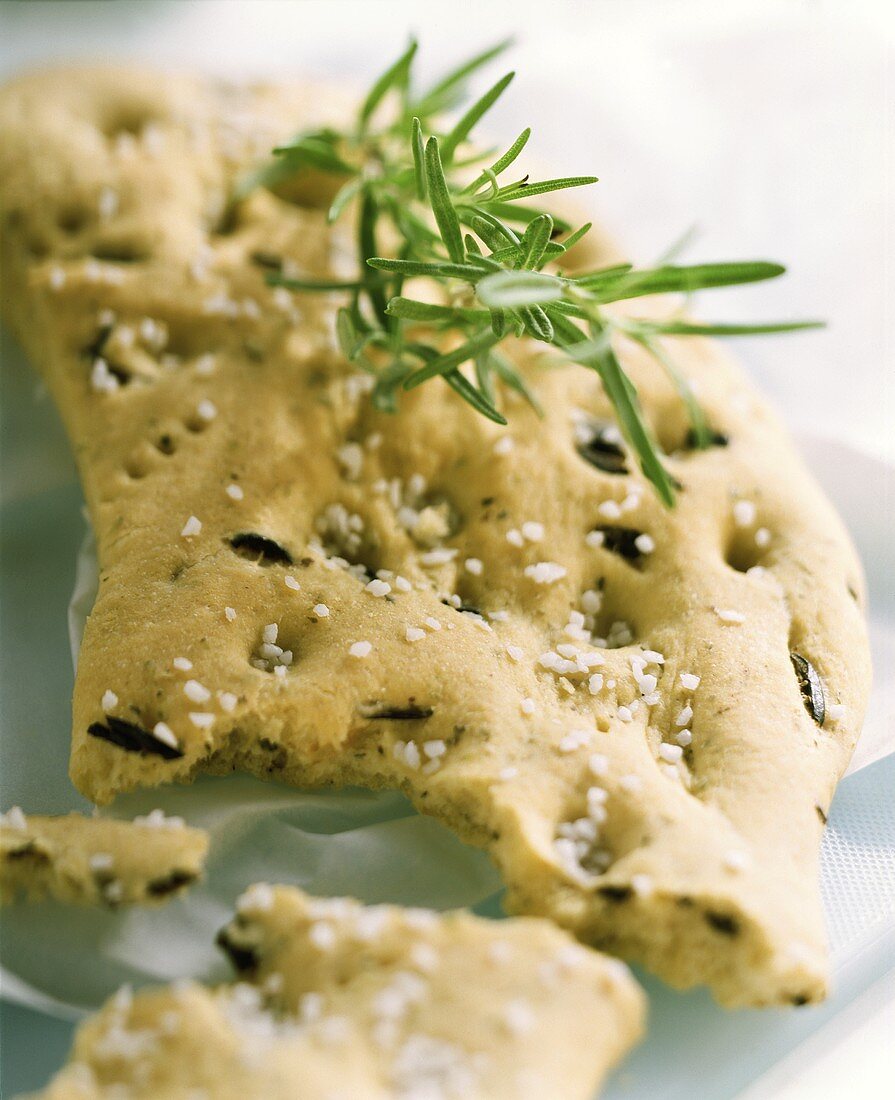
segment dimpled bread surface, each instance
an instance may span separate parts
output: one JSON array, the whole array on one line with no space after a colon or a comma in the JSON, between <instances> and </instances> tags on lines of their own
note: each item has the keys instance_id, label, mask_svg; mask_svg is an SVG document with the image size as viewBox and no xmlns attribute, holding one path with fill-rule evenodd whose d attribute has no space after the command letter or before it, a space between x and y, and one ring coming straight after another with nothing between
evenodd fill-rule
<instances>
[{"instance_id":1,"label":"dimpled bread surface","mask_svg":"<svg viewBox=\"0 0 895 1100\"><path fill-rule=\"evenodd\" d=\"M122 991L79 1030L70 1062L42 1095L45 1100L110 1097L124 1085L132 1100L200 1096L239 1100L318 1100L392 1098L434 1100L590 1100L608 1070L641 1035L645 998L622 963L596 955L546 921L522 918L499 923L461 913L443 914L388 906L364 907L348 899L312 899L293 888L254 885L239 901L237 916L218 937L246 981L212 990L189 982L132 996Z\"/></svg>"},{"instance_id":2,"label":"dimpled bread surface","mask_svg":"<svg viewBox=\"0 0 895 1100\"><path fill-rule=\"evenodd\" d=\"M487 847L504 876L509 911L550 917L588 943L641 962L677 987L706 983L725 1005L799 1004L825 996L828 966L818 887L818 848L826 811L859 733L870 677L861 569L840 520L809 476L775 416L714 342L669 338L667 348L696 389L716 437L708 451L691 449L684 406L654 360L624 342L617 347L681 488L675 508L664 508L618 439L598 376L522 341L509 347L544 409L543 418L506 392L507 429L485 420L437 380L403 396L397 416L372 409L368 382L337 351L333 298L267 287L267 271L343 277L353 271L349 229L328 227L316 180L284 198L260 189L231 209L226 195L276 140L340 114L323 90L226 85L129 69L63 70L19 79L0 98L0 157L5 315L51 390L72 440L99 549L100 587L79 654L70 774L87 797L106 803L121 791L239 769L303 786L397 787L471 843Z\"/></svg>"},{"instance_id":3,"label":"dimpled bread surface","mask_svg":"<svg viewBox=\"0 0 895 1100\"><path fill-rule=\"evenodd\" d=\"M87 817L74 813L61 816L25 815L15 808L0 820L0 901L7 904L21 898L32 901L50 898L67 903L94 905L116 908L120 905L162 903L182 891L201 876L209 841L205 832L185 826L180 818L167 818L158 810L133 822Z\"/></svg>"}]
</instances>

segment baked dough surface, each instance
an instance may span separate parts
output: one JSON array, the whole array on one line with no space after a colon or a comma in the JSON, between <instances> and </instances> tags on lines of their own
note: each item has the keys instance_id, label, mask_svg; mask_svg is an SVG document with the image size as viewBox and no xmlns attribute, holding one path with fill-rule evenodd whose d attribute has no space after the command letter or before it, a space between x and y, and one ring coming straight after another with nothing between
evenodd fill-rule
<instances>
[{"instance_id":1,"label":"baked dough surface","mask_svg":"<svg viewBox=\"0 0 895 1100\"><path fill-rule=\"evenodd\" d=\"M590 1100L608 1070L641 1035L645 998L623 965L580 946L549 922L523 918L497 923L463 913L446 914L384 906L366 908L348 899L313 899L292 888L255 885L240 899L237 918L218 937L246 980L213 991L190 982L133 995L124 989L79 1029L70 1062L41 1095L45 1100L105 1100L125 1093L131 1100L212 1097L216 1100L490 1100Z\"/></svg>"},{"instance_id":2,"label":"baked dough surface","mask_svg":"<svg viewBox=\"0 0 895 1100\"><path fill-rule=\"evenodd\" d=\"M81 792L104 803L121 791L239 769L301 785L397 786L472 843L487 846L505 878L510 911L549 916L589 943L642 962L677 987L706 982L724 1004L804 1003L824 997L828 968L817 880L819 839L830 800L859 732L870 676L860 565L840 521L803 466L776 417L714 342L670 339L668 347L697 390L722 446L691 451L683 407L661 372L630 345L618 348L682 488L675 510L664 509L605 424L611 411L595 375L521 344L513 350L546 412L542 419L507 393L508 429L487 422L436 381L403 397L397 417L375 412L366 395L369 380L342 361L333 338L334 302L266 287L266 270L336 275L352 270L348 240L328 226L312 188L287 200L259 190L228 214L229 187L276 140L333 115L325 95L303 88L243 88L140 71L96 68L25 76L0 96L0 195L4 256L4 313L52 391L73 443L99 548L101 583L81 649L75 691L71 775Z\"/></svg>"},{"instance_id":3,"label":"baked dough surface","mask_svg":"<svg viewBox=\"0 0 895 1100\"><path fill-rule=\"evenodd\" d=\"M159 810L132 822L88 817L75 813L61 816L24 815L15 807L0 819L0 902L7 904L21 898L33 901L51 898L67 903L118 907L122 905L163 903L200 878L209 844L205 831L186 827L180 818L166 818Z\"/></svg>"}]
</instances>

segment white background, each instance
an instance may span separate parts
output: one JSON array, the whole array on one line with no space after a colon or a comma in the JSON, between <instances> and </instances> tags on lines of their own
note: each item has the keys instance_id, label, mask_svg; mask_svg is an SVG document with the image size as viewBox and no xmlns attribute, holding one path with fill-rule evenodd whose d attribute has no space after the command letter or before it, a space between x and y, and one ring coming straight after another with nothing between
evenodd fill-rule
<instances>
[{"instance_id":1,"label":"white background","mask_svg":"<svg viewBox=\"0 0 895 1100\"><path fill-rule=\"evenodd\" d=\"M518 43L507 62L520 74L489 122L490 131L510 137L526 125L534 126L533 150L560 174L592 172L602 178L591 198L596 210L637 260L650 260L695 222L700 230L692 259L767 258L785 262L791 273L776 283L704 296L699 312L715 320L823 317L831 326L825 332L749 341L744 354L762 385L781 405L789 423L895 457L895 371L893 367L893 143L895 2L628 0L404 3L397 0L114 0L69 3L2 3L0 78L56 57L119 61L123 55L174 67L199 67L230 76L335 76L360 86L398 54L412 30L421 37L420 70L432 79L456 60L512 32ZM822 1033L787 1066L749 1092L749 1097L877 1097L895 1026L889 998L875 994L878 1003L856 1011L859 1027L840 1020L836 1043Z\"/></svg>"}]
</instances>

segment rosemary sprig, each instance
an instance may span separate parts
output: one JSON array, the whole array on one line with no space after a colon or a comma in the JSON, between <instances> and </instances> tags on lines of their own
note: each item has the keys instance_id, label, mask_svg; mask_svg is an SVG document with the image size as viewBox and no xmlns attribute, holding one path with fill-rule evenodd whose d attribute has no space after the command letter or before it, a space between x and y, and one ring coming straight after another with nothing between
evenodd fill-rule
<instances>
[{"instance_id":1,"label":"rosemary sprig","mask_svg":"<svg viewBox=\"0 0 895 1100\"><path fill-rule=\"evenodd\" d=\"M482 415L503 425L499 385L513 389L540 411L520 372L499 347L506 338L527 336L560 349L569 359L598 373L626 439L664 503L674 503L675 483L663 465L660 448L641 410L636 391L613 349L613 335L622 334L645 348L670 377L687 409L696 447L710 447L714 435L694 394L661 339L668 336L763 334L817 327L817 322L746 324L696 323L678 315L665 320L619 317L604 308L612 303L662 293L683 293L775 278L785 271L779 263L747 262L681 265L666 261L642 270L625 263L568 277L553 265L588 233L590 222L576 229L541 208L518 205L523 200L594 183L597 177L580 176L534 181L527 176L502 181L525 148L531 133L528 128L500 155L468 149L473 129L509 86L514 74L509 72L472 103L450 129L441 129L440 116L463 100L469 79L508 46L504 42L465 62L425 92L414 92L411 69L418 45L414 42L376 81L361 105L354 127L345 133L327 128L297 135L291 142L274 150L275 160L236 189L237 200L259 185L274 188L310 167L341 179L327 214L332 223L355 207L359 275L347 281L300 280L269 273L268 282L295 290L349 293L350 303L338 311L337 335L345 357L376 376L371 398L378 409L396 411L400 392L439 377ZM425 277L437 284L440 303L424 302L401 294L405 278ZM395 256L379 255L384 232L399 242ZM471 179L463 179L464 170L488 161Z\"/></svg>"}]
</instances>

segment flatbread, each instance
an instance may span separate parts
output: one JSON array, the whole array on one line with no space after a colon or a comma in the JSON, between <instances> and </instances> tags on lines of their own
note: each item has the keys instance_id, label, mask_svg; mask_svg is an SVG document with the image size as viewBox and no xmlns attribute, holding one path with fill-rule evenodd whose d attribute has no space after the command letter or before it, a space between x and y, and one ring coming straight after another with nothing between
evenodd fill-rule
<instances>
[{"instance_id":1,"label":"flatbread","mask_svg":"<svg viewBox=\"0 0 895 1100\"><path fill-rule=\"evenodd\" d=\"M156 811L132 822L88 817L75 813L61 816L24 815L18 807L0 816L0 900L4 905L17 900L39 901L49 897L67 903L104 906L110 908L135 904L159 904L169 900L200 878L208 846L207 833L184 825L183 821Z\"/></svg>"},{"instance_id":2,"label":"flatbread","mask_svg":"<svg viewBox=\"0 0 895 1100\"><path fill-rule=\"evenodd\" d=\"M588 942L642 962L677 987L706 982L725 1005L803 1003L825 996L828 969L817 881L818 844L829 802L859 733L870 677L860 566L841 523L808 474L775 416L713 342L669 339L669 350L698 391L717 439L708 451L691 450L683 405L655 363L631 345L618 348L682 488L675 510L664 509L611 428L610 408L596 376L522 343L512 350L544 408L543 419L506 393L507 430L487 422L436 380L403 397L397 417L375 412L366 395L370 383L337 353L332 300L267 288L266 270L339 276L351 272L350 237L330 228L313 192L284 199L260 190L228 213L226 191L273 140L328 116L327 96L303 89L245 89L122 69L85 69L26 77L4 90L0 104L0 193L5 261L5 313L52 391L72 439L100 552L100 590L82 642L75 692L71 774L80 791L102 803L124 790L240 769L303 786L397 787L472 843L487 846L505 878L510 911L550 916Z\"/></svg>"},{"instance_id":3,"label":"flatbread","mask_svg":"<svg viewBox=\"0 0 895 1100\"><path fill-rule=\"evenodd\" d=\"M366 908L349 899L312 899L292 888L255 885L240 900L238 917L222 933L219 939L247 981L213 990L189 982L135 995L123 990L79 1029L71 1060L41 1096L46 1100L110 1098L124 1085L130 1100L209 1097L238 1100L380 1100L590 1100L609 1069L641 1034L645 999L624 966L580 946L548 922L526 918L495 923L463 913L444 914L386 906Z\"/></svg>"}]
</instances>

